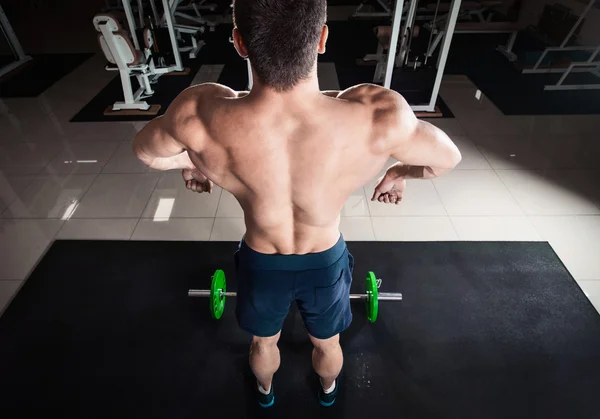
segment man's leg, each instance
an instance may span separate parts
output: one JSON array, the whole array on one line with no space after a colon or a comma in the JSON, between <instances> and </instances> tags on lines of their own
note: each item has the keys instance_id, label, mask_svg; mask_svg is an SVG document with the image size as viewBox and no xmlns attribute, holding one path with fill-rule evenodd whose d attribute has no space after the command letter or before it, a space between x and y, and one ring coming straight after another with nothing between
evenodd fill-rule
<instances>
[{"instance_id":1,"label":"man's leg","mask_svg":"<svg viewBox=\"0 0 600 419\"><path fill-rule=\"evenodd\" d=\"M268 393L270 392L273 376L280 366L280 353L277 345L281 331L277 335L265 338L261 337L254 337L251 346L249 359L251 368L257 379L259 385Z\"/></svg>"},{"instance_id":2,"label":"man's leg","mask_svg":"<svg viewBox=\"0 0 600 419\"><path fill-rule=\"evenodd\" d=\"M339 343L339 334L325 340L321 340L309 335L314 347L312 355L312 360L313 366L316 372L321 378L321 383L324 390L330 389L333 386L336 379L341 372L343 361L343 355L341 347Z\"/></svg>"}]
</instances>

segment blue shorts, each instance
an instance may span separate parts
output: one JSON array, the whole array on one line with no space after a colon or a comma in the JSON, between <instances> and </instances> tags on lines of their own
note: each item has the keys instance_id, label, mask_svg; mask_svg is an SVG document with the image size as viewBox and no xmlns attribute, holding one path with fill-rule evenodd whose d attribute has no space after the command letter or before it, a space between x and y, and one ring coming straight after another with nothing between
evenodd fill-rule
<instances>
[{"instance_id":1,"label":"blue shorts","mask_svg":"<svg viewBox=\"0 0 600 419\"><path fill-rule=\"evenodd\" d=\"M342 237L331 249L322 252L303 255L270 255L258 253L249 247L242 241L235 255L236 270L238 286L236 306L236 314L240 328L255 336L266 337L275 335L281 330L292 301L296 302L309 334L318 339L328 339L340 333L350 326L352 319L349 296L354 261Z\"/></svg>"}]
</instances>

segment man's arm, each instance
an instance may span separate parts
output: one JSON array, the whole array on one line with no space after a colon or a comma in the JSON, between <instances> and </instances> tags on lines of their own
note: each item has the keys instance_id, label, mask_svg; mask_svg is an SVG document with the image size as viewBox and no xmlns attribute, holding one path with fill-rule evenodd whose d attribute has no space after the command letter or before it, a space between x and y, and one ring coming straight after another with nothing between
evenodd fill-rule
<instances>
[{"instance_id":1,"label":"man's arm","mask_svg":"<svg viewBox=\"0 0 600 419\"><path fill-rule=\"evenodd\" d=\"M207 83L186 89L173 101L164 115L155 119L146 125L136 136L133 143L133 150L140 160L150 167L159 170L184 169L197 169L190 159L187 150L191 147L198 153L202 147L203 137L206 133L202 121L202 102L207 99L218 98L237 98L245 96L249 92L236 92L225 86L212 83Z\"/></svg>"},{"instance_id":2,"label":"man's arm","mask_svg":"<svg viewBox=\"0 0 600 419\"><path fill-rule=\"evenodd\" d=\"M429 179L437 177L453 169L461 160L461 155L457 147L443 131L428 122L418 120L410 107L403 97L396 93L392 93L394 102L390 116L382 121L383 125L390 124L385 130L391 141L390 155L399 162L390 167L385 174L379 181L372 199L379 201L381 196L397 189L400 194L392 194L391 202L396 203L400 198L406 179Z\"/></svg>"},{"instance_id":3,"label":"man's arm","mask_svg":"<svg viewBox=\"0 0 600 419\"><path fill-rule=\"evenodd\" d=\"M136 136L133 143L133 151L141 161L150 167L159 170L184 169L194 169L195 167L190 159L184 141L185 133L193 113L189 110L194 106L193 97L185 90L181 95L176 98L163 116L156 118L147 124Z\"/></svg>"},{"instance_id":4,"label":"man's arm","mask_svg":"<svg viewBox=\"0 0 600 419\"><path fill-rule=\"evenodd\" d=\"M133 150L137 157L145 164L154 169L160 170L183 169L192 169L195 167L191 161L187 152L183 144L176 140L170 129L172 125L168 119L163 116L155 119L146 125L136 136L133 143Z\"/></svg>"}]
</instances>

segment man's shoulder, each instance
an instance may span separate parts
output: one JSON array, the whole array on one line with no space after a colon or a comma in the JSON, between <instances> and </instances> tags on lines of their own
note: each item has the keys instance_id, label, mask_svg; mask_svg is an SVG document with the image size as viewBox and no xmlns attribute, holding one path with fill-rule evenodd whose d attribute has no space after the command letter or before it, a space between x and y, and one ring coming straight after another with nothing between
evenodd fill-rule
<instances>
[{"instance_id":1,"label":"man's shoulder","mask_svg":"<svg viewBox=\"0 0 600 419\"><path fill-rule=\"evenodd\" d=\"M338 98L352 102L356 102L361 104L369 111L375 128L391 128L402 124L402 122L408 116L413 115L412 110L403 96L397 92L390 90L378 85L368 84L361 84L348 89L340 94Z\"/></svg>"},{"instance_id":2,"label":"man's shoulder","mask_svg":"<svg viewBox=\"0 0 600 419\"><path fill-rule=\"evenodd\" d=\"M216 97L237 97L237 92L227 86L217 83L203 83L193 86L189 87L182 92L182 94L186 94L190 96L198 96L213 95Z\"/></svg>"},{"instance_id":3,"label":"man's shoulder","mask_svg":"<svg viewBox=\"0 0 600 419\"><path fill-rule=\"evenodd\" d=\"M194 125L194 123L202 123L203 117L205 113L214 110L216 104L215 99L224 98L236 98L238 93L226 86L215 83L204 83L195 86L189 87L180 93L170 105L167 113L174 122L183 126Z\"/></svg>"},{"instance_id":4,"label":"man's shoulder","mask_svg":"<svg viewBox=\"0 0 600 419\"><path fill-rule=\"evenodd\" d=\"M237 92L226 86L215 83L205 83L193 86L187 88L179 94L170 107L182 108L199 106L197 105L214 100L216 98L233 98L237 97Z\"/></svg>"},{"instance_id":5,"label":"man's shoulder","mask_svg":"<svg viewBox=\"0 0 600 419\"><path fill-rule=\"evenodd\" d=\"M338 99L342 99L350 101L358 102L376 107L396 105L394 106L402 106L406 101L400 94L394 91L375 84L359 84L344 91L339 94Z\"/></svg>"}]
</instances>

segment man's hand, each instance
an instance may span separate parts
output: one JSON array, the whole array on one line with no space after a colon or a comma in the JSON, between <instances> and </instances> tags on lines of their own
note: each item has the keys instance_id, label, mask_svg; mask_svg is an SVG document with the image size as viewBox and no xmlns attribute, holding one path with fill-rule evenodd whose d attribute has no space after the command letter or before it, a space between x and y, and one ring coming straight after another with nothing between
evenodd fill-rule
<instances>
[{"instance_id":1,"label":"man's hand","mask_svg":"<svg viewBox=\"0 0 600 419\"><path fill-rule=\"evenodd\" d=\"M383 203L390 204L394 204L398 205L402 200L404 191L406 186L406 179L403 177L398 177L388 170L388 172L378 180L371 200L374 201L376 200Z\"/></svg>"},{"instance_id":2,"label":"man's hand","mask_svg":"<svg viewBox=\"0 0 600 419\"><path fill-rule=\"evenodd\" d=\"M186 183L186 187L191 191L201 193L205 192L212 193L213 186L213 182L209 179L197 169L183 169L182 174L183 178Z\"/></svg>"}]
</instances>

